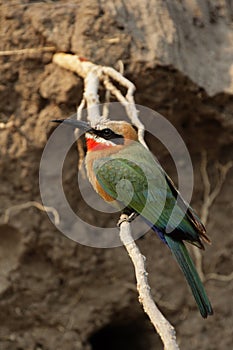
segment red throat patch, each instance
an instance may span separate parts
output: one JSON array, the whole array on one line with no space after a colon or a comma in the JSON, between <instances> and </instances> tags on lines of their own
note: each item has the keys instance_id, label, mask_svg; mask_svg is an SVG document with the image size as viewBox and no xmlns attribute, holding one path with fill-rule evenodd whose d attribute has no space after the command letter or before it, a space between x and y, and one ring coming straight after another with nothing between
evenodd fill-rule
<instances>
[{"instance_id":1,"label":"red throat patch","mask_svg":"<svg viewBox=\"0 0 233 350\"><path fill-rule=\"evenodd\" d=\"M88 151L92 151L101 150L111 147L113 147L109 144L101 143L102 142L97 142L95 139L91 138L87 138L86 141Z\"/></svg>"}]
</instances>

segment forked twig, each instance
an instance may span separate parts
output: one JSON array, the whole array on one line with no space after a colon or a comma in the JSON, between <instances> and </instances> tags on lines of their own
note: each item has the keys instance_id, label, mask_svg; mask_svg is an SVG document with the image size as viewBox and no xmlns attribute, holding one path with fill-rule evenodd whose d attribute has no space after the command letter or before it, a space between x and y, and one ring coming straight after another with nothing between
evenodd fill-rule
<instances>
[{"instance_id":1,"label":"forked twig","mask_svg":"<svg viewBox=\"0 0 233 350\"><path fill-rule=\"evenodd\" d=\"M231 161L223 165L221 164L217 164L216 167L218 169L219 173L217 181L215 186L211 191L211 186L207 169L208 162L207 155L206 151L203 151L202 154L201 165L200 169L203 183L204 187L204 194L203 203L201 211L201 220L205 226L208 222L209 212L211 207L219 194L226 179L227 174L232 167L233 166L233 162ZM228 281L233 279L233 274L227 275L223 275L219 274L211 273L205 276L203 271L203 267L202 256L199 250L195 247L193 247L193 252L194 252L197 269L198 272L202 281L213 279L223 281Z\"/></svg>"},{"instance_id":2,"label":"forked twig","mask_svg":"<svg viewBox=\"0 0 233 350\"><path fill-rule=\"evenodd\" d=\"M81 56L62 53L56 53L53 57L53 62L64 68L74 72L83 78L84 80L85 87L83 96L86 102L88 111L88 117L93 126L97 123L96 117L98 113L98 106L99 102L98 93L99 82L102 82L106 89L108 91L117 98L118 101L125 107L127 115L131 121L138 129L138 134L139 140L147 149L147 146L144 140L144 126L138 118L138 112L135 105L134 99L135 85L121 74L112 68L94 64ZM121 92L109 79L118 83L127 89L127 93L124 97Z\"/></svg>"}]
</instances>

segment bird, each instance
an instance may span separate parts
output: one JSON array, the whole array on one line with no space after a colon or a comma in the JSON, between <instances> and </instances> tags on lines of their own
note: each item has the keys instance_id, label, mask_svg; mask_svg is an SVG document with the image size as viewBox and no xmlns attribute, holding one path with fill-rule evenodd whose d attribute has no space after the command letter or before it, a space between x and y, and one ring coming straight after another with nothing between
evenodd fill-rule
<instances>
[{"instance_id":1,"label":"bird","mask_svg":"<svg viewBox=\"0 0 233 350\"><path fill-rule=\"evenodd\" d=\"M102 119L95 126L91 126L87 121L68 119L55 119L53 122L65 124L82 130L85 135L87 149L85 164L88 178L94 189L105 201L117 206L131 217L140 215L165 244L169 247L184 275L199 309L201 315L204 319L213 314L213 309L193 261L184 243L190 243L204 250L204 242L211 243L206 233L206 229L199 218L190 205L186 203L165 171L149 150L139 142L137 128L133 125L125 121Z\"/></svg>"}]
</instances>

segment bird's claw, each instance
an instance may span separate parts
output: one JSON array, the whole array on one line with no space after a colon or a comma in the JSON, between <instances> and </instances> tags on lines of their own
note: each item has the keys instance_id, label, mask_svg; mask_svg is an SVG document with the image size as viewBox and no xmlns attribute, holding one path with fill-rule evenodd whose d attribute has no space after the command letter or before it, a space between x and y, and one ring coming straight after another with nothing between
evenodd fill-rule
<instances>
[{"instance_id":1,"label":"bird's claw","mask_svg":"<svg viewBox=\"0 0 233 350\"><path fill-rule=\"evenodd\" d=\"M134 212L133 213L132 212L128 218L128 222L132 222L138 215L138 213Z\"/></svg>"},{"instance_id":2,"label":"bird's claw","mask_svg":"<svg viewBox=\"0 0 233 350\"><path fill-rule=\"evenodd\" d=\"M122 214L117 224L118 227L120 227L123 222L126 222L130 223L139 215L135 212L131 213L129 216L126 214Z\"/></svg>"}]
</instances>

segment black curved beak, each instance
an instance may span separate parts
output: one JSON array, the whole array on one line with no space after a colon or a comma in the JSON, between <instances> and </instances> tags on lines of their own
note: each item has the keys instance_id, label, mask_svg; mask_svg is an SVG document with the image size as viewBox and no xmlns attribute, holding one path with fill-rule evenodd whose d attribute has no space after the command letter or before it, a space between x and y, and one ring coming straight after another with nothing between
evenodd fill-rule
<instances>
[{"instance_id":1,"label":"black curved beak","mask_svg":"<svg viewBox=\"0 0 233 350\"><path fill-rule=\"evenodd\" d=\"M86 131L90 131L92 129L90 125L86 122L81 120L67 119L58 119L56 120L52 120L51 122L61 123L72 126L74 128L78 128L86 132Z\"/></svg>"}]
</instances>

